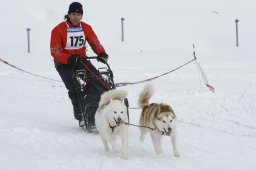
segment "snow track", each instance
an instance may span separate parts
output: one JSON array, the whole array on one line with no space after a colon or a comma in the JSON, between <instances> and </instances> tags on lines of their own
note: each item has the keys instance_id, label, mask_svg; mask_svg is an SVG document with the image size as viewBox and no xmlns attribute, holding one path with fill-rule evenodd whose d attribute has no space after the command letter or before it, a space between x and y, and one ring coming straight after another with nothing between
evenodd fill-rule
<instances>
[{"instance_id":1,"label":"snow track","mask_svg":"<svg viewBox=\"0 0 256 170\"><path fill-rule=\"evenodd\" d=\"M155 156L150 137L146 136L144 143L139 142L139 131L137 127L129 126L130 141L129 146L129 161L122 161L118 156L104 151L102 144L98 135L87 134L78 128L77 122L73 119L72 109L63 84L35 78L22 74L2 74L0 77L6 84L0 84L1 98L0 140L1 150L0 158L2 169L15 169L19 166L24 169L108 169L118 164L118 169L140 169L140 167L146 167L153 170L161 165L161 169L169 169L170 165L175 169L215 169L217 163L219 169L237 169L255 166L253 156L256 152L255 102L256 92L255 80L248 76L246 71L240 75L243 80L242 86L231 81L237 81L229 75L215 76L210 77L211 81L216 82L217 85L227 81L233 85L231 90L226 86L217 86L215 94L209 92L195 80L196 76L186 69L180 73L154 82L156 90L151 102L163 102L171 104L178 116L178 129L179 145L181 152L181 158L175 158L172 154L171 140L167 137L163 138L164 153L159 157ZM139 85L122 87L129 91L129 99L131 107L136 106L138 95L144 84ZM138 124L140 109L130 111L130 122ZM11 164L10 160L14 160L15 164ZM145 73L149 70L140 70ZM152 163L148 167L148 162ZM255 72L256 70L249 70Z\"/></svg>"}]
</instances>

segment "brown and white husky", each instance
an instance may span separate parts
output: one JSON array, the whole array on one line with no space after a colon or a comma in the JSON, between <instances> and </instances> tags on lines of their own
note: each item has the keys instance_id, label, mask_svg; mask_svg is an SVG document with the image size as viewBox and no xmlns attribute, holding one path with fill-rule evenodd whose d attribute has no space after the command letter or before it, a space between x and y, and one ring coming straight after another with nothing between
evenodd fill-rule
<instances>
[{"instance_id":1,"label":"brown and white husky","mask_svg":"<svg viewBox=\"0 0 256 170\"><path fill-rule=\"evenodd\" d=\"M141 131L140 138L141 141L144 141L145 137L145 136L149 131L151 137L154 148L157 155L161 154L162 152L162 146L161 139L163 135L170 136L171 138L173 148L173 152L174 156L178 157L180 156L179 152L177 148L176 139L176 116L173 110L169 105L161 103L149 103L149 99L153 96L154 90L153 86L149 84L144 87L144 88L142 92L140 93L138 103L139 106L142 110L140 118L140 131ZM150 127L151 128L146 128L146 127Z\"/></svg>"}]
</instances>

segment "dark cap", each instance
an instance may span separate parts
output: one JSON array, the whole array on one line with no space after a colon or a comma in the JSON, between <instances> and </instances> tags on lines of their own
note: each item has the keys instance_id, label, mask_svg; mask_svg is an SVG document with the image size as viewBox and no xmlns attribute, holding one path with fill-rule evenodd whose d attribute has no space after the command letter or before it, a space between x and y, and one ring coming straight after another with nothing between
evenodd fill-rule
<instances>
[{"instance_id":1,"label":"dark cap","mask_svg":"<svg viewBox=\"0 0 256 170\"><path fill-rule=\"evenodd\" d=\"M70 12L75 12L79 13L83 15L83 9L82 4L81 4L78 2L74 2L72 3L71 3L69 7L68 14L72 13Z\"/></svg>"}]
</instances>

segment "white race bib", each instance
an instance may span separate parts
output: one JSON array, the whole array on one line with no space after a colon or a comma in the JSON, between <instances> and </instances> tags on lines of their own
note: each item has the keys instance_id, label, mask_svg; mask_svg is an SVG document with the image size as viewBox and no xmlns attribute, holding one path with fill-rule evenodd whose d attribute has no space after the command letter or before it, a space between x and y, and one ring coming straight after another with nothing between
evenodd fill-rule
<instances>
[{"instance_id":1,"label":"white race bib","mask_svg":"<svg viewBox=\"0 0 256 170\"><path fill-rule=\"evenodd\" d=\"M65 49L79 49L84 47L85 43L85 37L82 27L76 27L74 28L67 28L67 40Z\"/></svg>"}]
</instances>

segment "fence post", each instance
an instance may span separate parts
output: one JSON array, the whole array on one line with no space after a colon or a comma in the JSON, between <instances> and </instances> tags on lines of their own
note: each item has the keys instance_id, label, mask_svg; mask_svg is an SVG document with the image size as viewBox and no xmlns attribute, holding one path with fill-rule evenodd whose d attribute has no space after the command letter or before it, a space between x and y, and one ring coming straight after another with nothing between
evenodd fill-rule
<instances>
[{"instance_id":1,"label":"fence post","mask_svg":"<svg viewBox=\"0 0 256 170\"><path fill-rule=\"evenodd\" d=\"M27 29L27 37L28 49L28 53L30 53L30 30L32 29L28 28Z\"/></svg>"},{"instance_id":2,"label":"fence post","mask_svg":"<svg viewBox=\"0 0 256 170\"><path fill-rule=\"evenodd\" d=\"M239 20L237 19L235 19L236 27L236 46L238 47L239 46L238 35L238 24Z\"/></svg>"},{"instance_id":3,"label":"fence post","mask_svg":"<svg viewBox=\"0 0 256 170\"><path fill-rule=\"evenodd\" d=\"M122 16L121 21L121 35L122 33L121 41L124 42L124 20L125 20Z\"/></svg>"}]
</instances>

